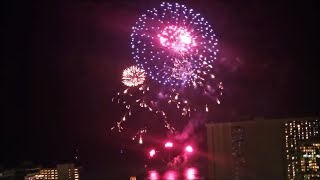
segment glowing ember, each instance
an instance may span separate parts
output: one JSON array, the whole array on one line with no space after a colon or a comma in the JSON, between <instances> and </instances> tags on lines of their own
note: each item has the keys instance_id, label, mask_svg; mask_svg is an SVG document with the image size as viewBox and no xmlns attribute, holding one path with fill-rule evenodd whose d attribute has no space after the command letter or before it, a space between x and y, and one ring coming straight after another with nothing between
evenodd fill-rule
<instances>
[{"instance_id":1,"label":"glowing ember","mask_svg":"<svg viewBox=\"0 0 320 180\"><path fill-rule=\"evenodd\" d=\"M150 157L153 157L155 154L155 150L153 148L149 153Z\"/></svg>"},{"instance_id":2,"label":"glowing ember","mask_svg":"<svg viewBox=\"0 0 320 180\"><path fill-rule=\"evenodd\" d=\"M165 142L165 147L168 148L172 148L173 147L173 143L171 142L167 142L166 144Z\"/></svg>"},{"instance_id":3,"label":"glowing ember","mask_svg":"<svg viewBox=\"0 0 320 180\"><path fill-rule=\"evenodd\" d=\"M187 150L185 151L190 153L193 152L193 148L189 145L188 145L185 150Z\"/></svg>"}]
</instances>

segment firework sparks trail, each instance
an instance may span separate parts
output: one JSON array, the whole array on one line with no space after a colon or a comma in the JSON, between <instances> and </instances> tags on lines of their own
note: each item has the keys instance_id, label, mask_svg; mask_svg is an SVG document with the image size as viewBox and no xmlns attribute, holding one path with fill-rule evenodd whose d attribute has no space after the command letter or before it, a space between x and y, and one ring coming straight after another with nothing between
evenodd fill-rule
<instances>
[{"instance_id":1,"label":"firework sparks trail","mask_svg":"<svg viewBox=\"0 0 320 180\"><path fill-rule=\"evenodd\" d=\"M143 134L147 133L147 128L145 127L141 129L136 133L136 135L132 137L132 139L133 141L138 138L139 138L139 144L143 144Z\"/></svg>"},{"instance_id":2,"label":"firework sparks trail","mask_svg":"<svg viewBox=\"0 0 320 180\"><path fill-rule=\"evenodd\" d=\"M124 108L125 106L125 112L121 120L116 123L116 126L114 126L110 129L112 130L116 128L117 128L120 133L123 128L122 125L123 121L124 123L128 117L132 115L132 109L133 107L150 108L147 104L144 99L144 95L149 91L149 87L143 86L145 85L139 85L141 86L133 87L129 87L122 91L123 92L118 92L116 96L112 98L112 102L114 102L123 106ZM136 96L133 96L134 92Z\"/></svg>"},{"instance_id":3,"label":"firework sparks trail","mask_svg":"<svg viewBox=\"0 0 320 180\"><path fill-rule=\"evenodd\" d=\"M155 113L164 123L164 127L171 131L172 132L174 132L175 128L170 124L167 118L167 114L157 106L156 98L151 98L156 95L152 95L150 94L158 92L156 91L150 91L150 87L146 85L142 84L144 85L140 85L133 87L129 87L122 91L123 92L118 92L116 96L112 98L112 102L116 103L124 107L124 114L120 120L116 122L116 125L111 128L111 130L118 129L119 132L122 132L123 128L122 123L123 123L128 119L129 119L135 109L138 108L146 109L147 111ZM139 143L142 144L142 137L147 131L147 127L145 127L140 129L136 135L131 139L136 140L138 136L139 138Z\"/></svg>"}]
</instances>

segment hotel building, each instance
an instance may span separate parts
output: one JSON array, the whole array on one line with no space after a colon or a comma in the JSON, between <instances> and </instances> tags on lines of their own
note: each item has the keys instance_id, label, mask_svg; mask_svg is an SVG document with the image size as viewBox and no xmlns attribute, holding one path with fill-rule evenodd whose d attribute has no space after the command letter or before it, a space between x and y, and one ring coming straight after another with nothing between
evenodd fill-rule
<instances>
[{"instance_id":1,"label":"hotel building","mask_svg":"<svg viewBox=\"0 0 320 180\"><path fill-rule=\"evenodd\" d=\"M207 133L209 160L209 179L217 179L221 180L230 179L238 180L245 179L286 179L290 180L301 179L319 179L319 134L319 122L318 118L312 117L306 117L302 118L291 118L279 119L269 118L271 119L261 118L249 119L239 122L211 123L207 124Z\"/></svg>"},{"instance_id":2,"label":"hotel building","mask_svg":"<svg viewBox=\"0 0 320 180\"><path fill-rule=\"evenodd\" d=\"M41 168L38 173L28 174L25 176L25 180L79 180L79 168L75 167L74 164L58 164L57 167L53 168Z\"/></svg>"}]
</instances>

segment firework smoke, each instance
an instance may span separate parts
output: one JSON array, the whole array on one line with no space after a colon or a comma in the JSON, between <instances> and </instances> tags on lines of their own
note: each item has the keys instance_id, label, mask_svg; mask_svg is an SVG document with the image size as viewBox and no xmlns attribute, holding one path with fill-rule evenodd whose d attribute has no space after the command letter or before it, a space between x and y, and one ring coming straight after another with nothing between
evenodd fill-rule
<instances>
[{"instance_id":1,"label":"firework smoke","mask_svg":"<svg viewBox=\"0 0 320 180\"><path fill-rule=\"evenodd\" d=\"M188 139L189 139L194 136L196 129L204 124L206 120L206 114L202 114L198 113L199 114L195 114L195 116L189 120L188 124L186 125L181 133L178 133L175 137L176 140L180 141L184 141Z\"/></svg>"}]
</instances>

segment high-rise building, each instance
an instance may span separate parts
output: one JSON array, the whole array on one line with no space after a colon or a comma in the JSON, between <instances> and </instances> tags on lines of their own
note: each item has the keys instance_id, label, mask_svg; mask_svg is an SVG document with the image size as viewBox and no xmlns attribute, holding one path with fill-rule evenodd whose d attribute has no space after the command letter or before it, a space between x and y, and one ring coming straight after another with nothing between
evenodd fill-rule
<instances>
[{"instance_id":1,"label":"high-rise building","mask_svg":"<svg viewBox=\"0 0 320 180\"><path fill-rule=\"evenodd\" d=\"M53 168L41 168L38 173L28 174L25 176L25 180L79 180L79 168L75 167L75 165L73 164L58 164L57 167Z\"/></svg>"},{"instance_id":2,"label":"high-rise building","mask_svg":"<svg viewBox=\"0 0 320 180\"><path fill-rule=\"evenodd\" d=\"M307 179L305 180L314 179L320 179L320 168L319 170L320 162L320 141L319 137L317 137L318 139L302 142L300 146L299 159L300 163L298 174L299 174L298 179Z\"/></svg>"},{"instance_id":3,"label":"high-rise building","mask_svg":"<svg viewBox=\"0 0 320 180\"><path fill-rule=\"evenodd\" d=\"M311 139L317 139L315 138L319 133L319 123L318 118L297 118L275 119L256 118L238 122L214 123L207 124L208 151L209 155L209 178L222 180L229 179L239 180L244 179L287 179L292 180L300 177L315 176L319 171L318 159L316 155L319 151L317 149L317 143L312 143L312 145L308 145ZM312 159L302 159L309 157L304 154L306 150L314 149ZM311 171L306 169L306 161L308 161L308 169L314 169Z\"/></svg>"},{"instance_id":4,"label":"high-rise building","mask_svg":"<svg viewBox=\"0 0 320 180\"><path fill-rule=\"evenodd\" d=\"M301 176L302 172L302 168L303 166L300 158L301 150L304 151L305 149L303 148L309 148L306 146L310 139L313 139L318 135L319 131L319 121L315 120L314 121L310 120L293 120L291 121L286 121L285 124L285 143L286 153L287 165L288 179L295 179L295 177L297 177Z\"/></svg>"}]
</instances>

